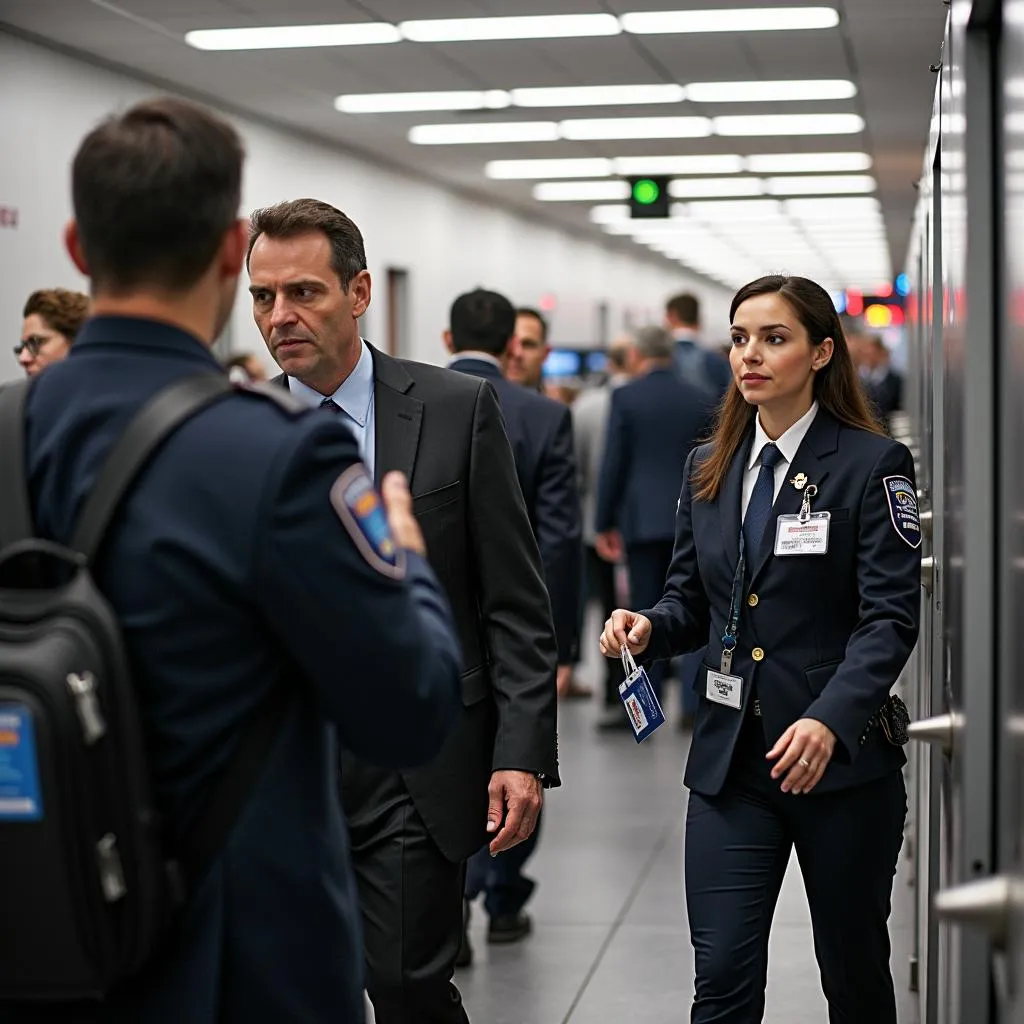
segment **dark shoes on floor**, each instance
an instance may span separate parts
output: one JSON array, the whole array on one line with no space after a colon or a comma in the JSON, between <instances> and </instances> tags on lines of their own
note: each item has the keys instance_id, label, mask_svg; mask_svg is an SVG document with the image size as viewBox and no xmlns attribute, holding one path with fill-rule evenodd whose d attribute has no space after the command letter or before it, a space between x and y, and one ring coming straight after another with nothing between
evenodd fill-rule
<instances>
[{"instance_id":1,"label":"dark shoes on floor","mask_svg":"<svg viewBox=\"0 0 1024 1024\"><path fill-rule=\"evenodd\" d=\"M488 944L510 944L522 940L532 932L532 920L524 911L513 915L508 915L491 918L488 931ZM473 953L468 931L470 916L470 903L464 900L463 928L460 945L455 962L455 968L466 968L472 965Z\"/></svg>"},{"instance_id":2,"label":"dark shoes on floor","mask_svg":"<svg viewBox=\"0 0 1024 1024\"><path fill-rule=\"evenodd\" d=\"M488 943L493 944L510 944L521 940L529 935L532 930L532 920L524 911L513 915L500 916L491 918L488 933Z\"/></svg>"}]
</instances>

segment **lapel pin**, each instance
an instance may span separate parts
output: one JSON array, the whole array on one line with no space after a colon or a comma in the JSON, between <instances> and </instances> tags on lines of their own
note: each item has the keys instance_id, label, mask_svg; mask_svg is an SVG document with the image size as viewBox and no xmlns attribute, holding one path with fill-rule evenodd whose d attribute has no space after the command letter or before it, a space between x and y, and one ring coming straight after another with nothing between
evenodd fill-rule
<instances>
[{"instance_id":1,"label":"lapel pin","mask_svg":"<svg viewBox=\"0 0 1024 1024\"><path fill-rule=\"evenodd\" d=\"M789 482L798 490L803 490L807 483L807 477L804 473L800 473Z\"/></svg>"}]
</instances>

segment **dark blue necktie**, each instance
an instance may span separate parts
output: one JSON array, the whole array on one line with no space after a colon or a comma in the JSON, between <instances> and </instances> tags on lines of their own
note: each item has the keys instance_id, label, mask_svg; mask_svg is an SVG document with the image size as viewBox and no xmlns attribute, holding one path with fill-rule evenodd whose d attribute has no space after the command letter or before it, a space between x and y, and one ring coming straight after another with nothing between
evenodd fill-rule
<instances>
[{"instance_id":1,"label":"dark blue necktie","mask_svg":"<svg viewBox=\"0 0 1024 1024\"><path fill-rule=\"evenodd\" d=\"M775 467L783 457L781 452L774 443L769 443L762 448L760 456L760 470L752 492L743 523L743 532L745 541L747 565L751 565L756 561L764 533L770 518L774 502L775 482Z\"/></svg>"},{"instance_id":2,"label":"dark blue necktie","mask_svg":"<svg viewBox=\"0 0 1024 1024\"><path fill-rule=\"evenodd\" d=\"M320 409L325 409L334 414L338 414L342 412L341 407L336 403L332 397L328 397L323 399L320 405Z\"/></svg>"}]
</instances>

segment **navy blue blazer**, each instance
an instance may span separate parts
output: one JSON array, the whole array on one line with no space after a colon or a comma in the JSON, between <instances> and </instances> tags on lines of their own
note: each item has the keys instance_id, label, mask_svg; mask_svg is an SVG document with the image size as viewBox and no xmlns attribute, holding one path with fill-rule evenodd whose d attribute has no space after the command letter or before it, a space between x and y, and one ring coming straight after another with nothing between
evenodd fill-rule
<instances>
[{"instance_id":1,"label":"navy blue blazer","mask_svg":"<svg viewBox=\"0 0 1024 1024\"><path fill-rule=\"evenodd\" d=\"M172 838L188 831L216 774L231 757L243 726L272 686L289 686L293 700L267 764L223 851L192 898L181 930L140 983L93 1018L84 1008L50 1019L211 1024L267 1020L361 1022L364 1016L361 919L337 789L335 737L366 760L390 767L405 767L435 757L458 710L460 653L445 598L426 561L408 552L405 579L394 578L361 553L330 496L335 481L359 462L353 435L335 418L297 410L289 414L267 399L239 392L198 413L163 444L122 505L94 569L98 584L118 615L148 732L147 748L157 801ZM159 389L187 375L223 373L205 345L175 327L141 319L103 317L87 322L68 358L38 377L29 397L27 459L37 533L66 543L103 459L130 417Z\"/></svg>"},{"instance_id":2,"label":"navy blue blazer","mask_svg":"<svg viewBox=\"0 0 1024 1024\"><path fill-rule=\"evenodd\" d=\"M595 526L598 533L617 528L627 546L650 541L671 541L676 531L676 510L686 460L694 446L709 435L714 410L711 401L699 387L679 377L672 368L658 369L612 392L607 438L599 484Z\"/></svg>"},{"instance_id":3,"label":"navy blue blazer","mask_svg":"<svg viewBox=\"0 0 1024 1024\"><path fill-rule=\"evenodd\" d=\"M814 792L836 790L876 779L906 763L902 749L889 745L879 727L871 730L862 745L862 734L897 680L919 636L921 530L914 530L916 494L913 459L906 447L888 438L841 424L821 408L796 454L776 503L760 549L753 558L745 588L732 673L744 678L743 713L706 699L706 671L699 672L695 685L700 697L685 778L685 785L705 795L717 795L725 781L753 684L760 702L765 739L770 747L797 720L806 716L824 722L838 738L832 760ZM688 461L679 505L674 553L663 598L654 608L641 612L653 621L652 640L643 658L654 660L708 646L707 665L718 671L738 554L742 484L754 428L731 465L717 501L696 501L691 493L694 466L711 453L710 444L696 449ZM774 548L778 515L799 513L803 493L789 483L801 473L820 489L811 510L831 512L828 554L775 557Z\"/></svg>"},{"instance_id":4,"label":"navy blue blazer","mask_svg":"<svg viewBox=\"0 0 1024 1024\"><path fill-rule=\"evenodd\" d=\"M560 665L574 663L578 651L581 590L582 526L570 409L557 401L506 380L497 366L486 360L457 356L450 369L487 379L495 389L513 453L518 478L540 553L552 608Z\"/></svg>"}]
</instances>

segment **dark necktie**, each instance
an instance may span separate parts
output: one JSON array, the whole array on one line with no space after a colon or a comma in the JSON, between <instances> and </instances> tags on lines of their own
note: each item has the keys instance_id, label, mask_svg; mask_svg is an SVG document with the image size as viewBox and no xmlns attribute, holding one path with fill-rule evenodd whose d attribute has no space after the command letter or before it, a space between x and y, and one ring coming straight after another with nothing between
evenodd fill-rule
<instances>
[{"instance_id":1,"label":"dark necktie","mask_svg":"<svg viewBox=\"0 0 1024 1024\"><path fill-rule=\"evenodd\" d=\"M341 407L334 401L332 397L328 397L323 399L320 405L320 409L325 409L336 415L342 412Z\"/></svg>"},{"instance_id":2,"label":"dark necktie","mask_svg":"<svg viewBox=\"0 0 1024 1024\"><path fill-rule=\"evenodd\" d=\"M774 443L769 443L762 448L760 456L760 470L750 498L743 524L747 564L750 565L756 561L764 533L770 518L774 502L775 482L775 467L783 457L781 452Z\"/></svg>"}]
</instances>

